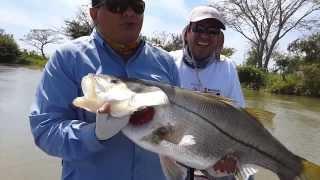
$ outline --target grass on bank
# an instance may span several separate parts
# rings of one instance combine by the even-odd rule
[[[41,56],[33,52],[23,52],[19,57],[16,62],[16,64],[21,64],[19,65],[27,66],[35,68],[43,68],[47,62],[47,59],[45,59]]]

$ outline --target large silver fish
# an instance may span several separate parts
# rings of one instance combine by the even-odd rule
[[[187,90],[155,82],[140,80],[125,80],[110,76],[89,74],[82,79],[82,89],[84,93],[84,97],[80,97],[74,100],[74,105],[88,110],[94,112],[105,102],[109,102],[113,108],[110,114],[118,117],[130,114],[139,109],[152,106],[155,111],[154,115],[151,121],[142,123],[130,123],[121,131],[131,140],[138,145],[148,150],[168,157],[178,162],[187,166],[206,171],[210,174],[214,174],[209,170],[215,163],[228,154],[235,154],[239,159],[240,168],[249,165],[256,165],[268,169],[277,174],[280,180],[292,180],[296,179],[309,180],[320,180],[320,168],[319,166],[301,158],[292,153],[268,132],[259,121],[261,117],[267,119],[271,116],[269,113],[247,109],[238,108],[232,105],[232,101],[219,97]]]

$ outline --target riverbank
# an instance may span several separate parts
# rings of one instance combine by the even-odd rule
[[[296,71],[289,73],[285,73],[265,72],[255,67],[249,66],[239,66],[238,69],[239,78],[242,86],[243,87],[256,90],[260,90],[275,94],[290,95],[304,96],[315,97],[320,97],[320,63],[314,63],[312,64],[301,64]]]
[[[0,60],[0,65],[4,66],[19,67],[25,67],[33,69],[42,69],[45,65],[47,63],[47,59],[45,59],[41,56],[34,52],[30,52],[24,51],[26,52],[21,52],[18,57],[15,58],[17,59],[13,59],[8,62],[1,62]]]

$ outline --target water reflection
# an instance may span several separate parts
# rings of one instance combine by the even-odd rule
[[[30,105],[34,95],[36,85],[39,81],[41,72],[38,70],[31,70],[23,68],[6,67],[0,66],[0,119],[1,123],[0,130],[0,177],[1,180],[35,180],[39,179],[53,180],[59,179],[60,174],[59,161],[46,155],[37,148],[35,146],[32,139],[27,116],[28,114]]]

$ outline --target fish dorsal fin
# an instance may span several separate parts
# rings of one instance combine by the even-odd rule
[[[212,99],[220,101],[229,105],[234,106],[235,101],[231,99],[221,96],[214,95],[210,93],[207,93],[199,92],[199,94],[210,99]]]
[[[274,127],[273,122],[274,124],[273,119],[275,115],[276,114],[268,111],[267,111],[255,108],[250,108],[246,107],[248,108],[244,108],[244,112],[245,111],[252,116],[258,121],[265,127],[271,129]]]

